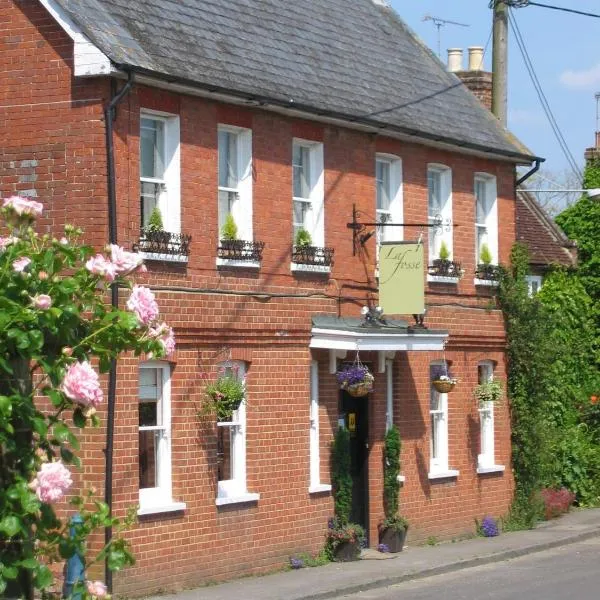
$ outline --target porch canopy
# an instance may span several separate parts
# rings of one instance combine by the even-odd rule
[[[315,348],[346,351],[426,351],[443,350],[445,341],[448,337],[448,330],[435,330],[418,327],[410,327],[406,321],[387,319],[375,322],[369,322],[364,319],[352,317],[345,317],[339,318],[326,315],[317,315],[312,317],[312,335],[310,347]]]

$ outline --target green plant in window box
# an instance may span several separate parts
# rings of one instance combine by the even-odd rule
[[[245,385],[237,376],[237,370],[234,366],[231,373],[225,372],[223,369],[217,380],[207,385],[206,390],[206,401],[204,405],[204,412],[210,412],[215,414],[218,422],[227,422],[232,420],[233,412],[238,409],[245,396]]]
[[[229,213],[226,218],[225,222],[221,229],[221,241],[234,241],[238,240],[238,228],[232,215],[233,214]]]
[[[487,243],[483,242],[481,246],[479,256],[480,264],[486,267],[491,265],[493,259],[491,251]]]
[[[296,233],[295,238],[295,245],[299,247],[307,247],[312,245],[312,239],[311,235],[305,228],[301,227]]]
[[[480,403],[491,402],[497,402],[502,398],[503,387],[500,381],[496,380],[492,380],[478,385],[474,389],[473,393],[475,397]]]
[[[450,257],[450,252],[445,241],[442,241],[440,246],[439,255],[439,260],[442,261],[449,261]]]
[[[149,219],[148,224],[145,228],[145,233],[155,233],[164,231],[163,221],[161,212],[158,206],[155,206],[152,211]]]

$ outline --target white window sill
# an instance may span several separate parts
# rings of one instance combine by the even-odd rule
[[[474,285],[476,286],[497,287],[499,286],[499,281],[495,280],[487,280],[475,278],[474,281]]]
[[[437,283],[452,284],[457,285],[459,281],[460,277],[452,277],[433,275],[427,274],[427,281],[431,283]]]
[[[227,497],[217,497],[215,500],[215,504],[218,506],[255,502],[260,499],[260,494],[256,493],[245,493],[237,496]]]
[[[428,473],[428,479],[433,480],[439,479],[454,478],[459,475],[459,470],[447,470],[445,471],[433,471]]]
[[[477,473],[480,474],[503,472],[505,471],[505,466],[503,465],[492,465],[490,466],[481,466],[477,468]]]
[[[172,502],[168,503],[154,505],[141,506],[136,513],[140,516],[156,514],[172,512],[178,512],[186,510],[186,503],[182,502]]]
[[[188,263],[188,256],[182,255],[177,255],[157,253],[139,252],[139,256],[145,260],[152,261],[170,262],[177,263]]]
[[[398,475],[397,477],[397,481],[400,483],[405,483],[406,479],[407,478],[403,475]]]
[[[261,264],[257,261],[250,261],[230,259],[218,258],[217,257],[216,262],[217,267],[245,268],[246,269],[260,269]]]
[[[331,267],[323,265],[314,265],[297,263],[291,262],[291,271],[295,272],[318,273],[327,274],[331,272]]]
[[[309,494],[316,494],[320,493],[329,492],[332,490],[332,486],[329,484],[316,484],[318,485],[313,485],[309,487]]]

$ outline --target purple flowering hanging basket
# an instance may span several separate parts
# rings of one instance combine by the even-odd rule
[[[360,364],[354,364],[345,368],[337,373],[337,379],[341,389],[347,391],[352,397],[361,397],[365,396],[372,391],[373,387],[374,379],[373,375],[369,372],[368,368]]]

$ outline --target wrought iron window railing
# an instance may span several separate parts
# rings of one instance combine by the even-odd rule
[[[264,242],[257,241],[235,240],[220,240],[217,254],[218,258],[238,261],[259,262],[262,260],[262,254],[265,244]]]
[[[459,278],[463,276],[463,271],[459,262],[441,259],[435,259],[428,267],[428,274],[432,276]]]
[[[140,233],[140,239],[136,247],[138,251],[150,254],[156,254],[172,256],[189,256],[190,251],[191,235],[180,234],[164,231],[150,231],[146,229],[142,229]]]
[[[493,265],[479,264],[476,269],[475,274],[476,278],[481,280],[496,281],[500,279],[501,272],[501,268],[497,265]]]
[[[333,264],[334,249],[329,247],[320,247],[308,245],[294,245],[292,249],[292,262],[298,264],[318,266],[331,267]]]

